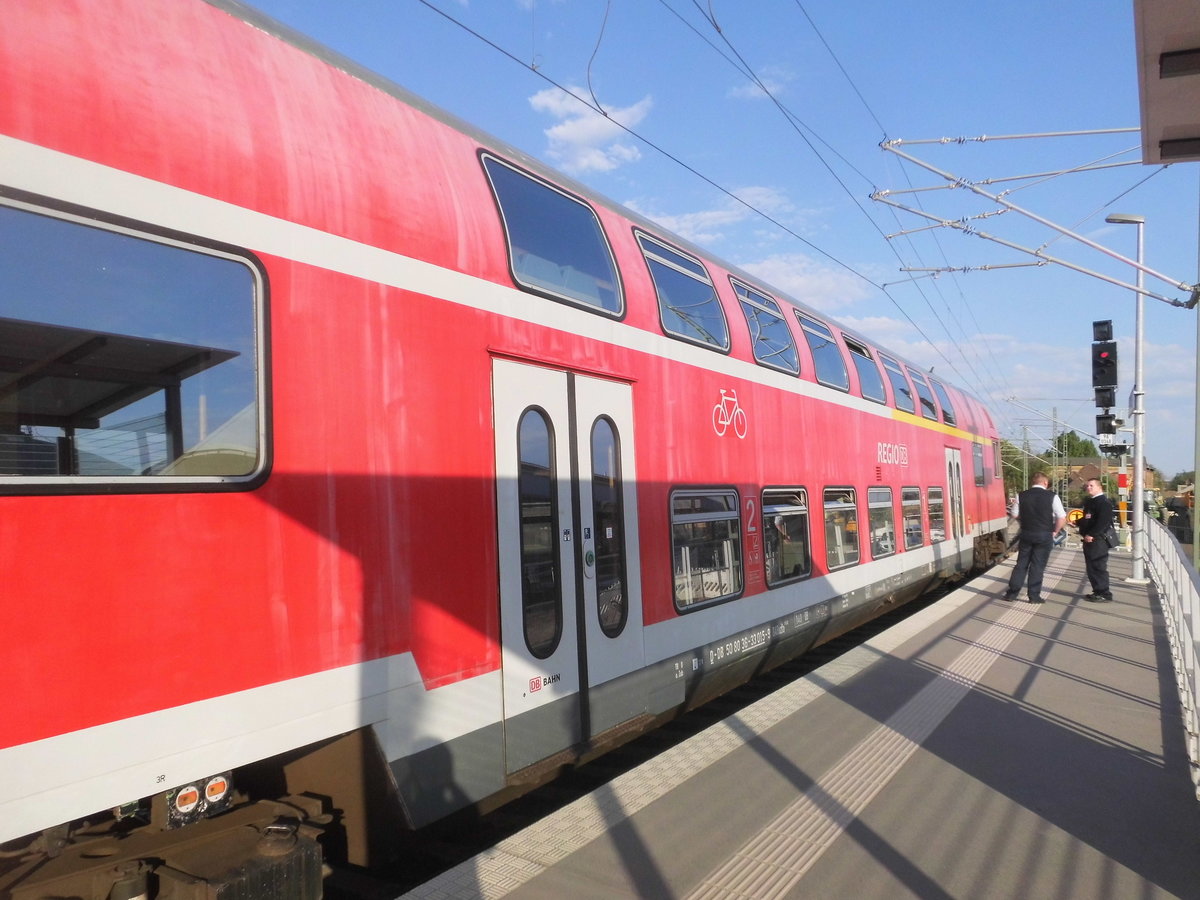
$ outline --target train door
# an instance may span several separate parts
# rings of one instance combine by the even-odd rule
[[[953,448],[946,448],[946,461],[948,496],[948,531],[947,538],[952,537],[957,540],[966,536],[964,500],[961,457],[961,451]]]
[[[644,665],[637,534],[631,391],[630,385],[498,359],[492,364],[496,447],[500,592],[506,769],[511,773],[579,743],[615,723],[612,703],[597,703],[597,687]],[[640,714],[641,709],[624,707],[618,718]]]

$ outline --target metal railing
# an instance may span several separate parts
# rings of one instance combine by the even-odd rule
[[[1198,734],[1197,707],[1198,686],[1197,677],[1200,642],[1197,627],[1200,622],[1200,575],[1193,566],[1191,558],[1168,529],[1156,520],[1147,520],[1147,571],[1159,591],[1168,632],[1172,659],[1177,679],[1192,780],[1200,800],[1200,738]]]

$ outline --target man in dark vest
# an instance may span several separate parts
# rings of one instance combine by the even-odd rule
[[[1054,540],[1065,525],[1066,517],[1060,498],[1048,489],[1049,479],[1043,472],[1033,475],[1031,487],[1016,496],[1009,515],[1020,522],[1020,530],[1018,558],[1003,599],[1013,602],[1028,578],[1028,601],[1039,605],[1044,602],[1041,593],[1044,571]]]
[[[1112,532],[1113,520],[1113,503],[1105,494],[1099,479],[1093,478],[1088,480],[1086,487],[1089,496],[1082,506],[1083,517],[1078,524],[1078,531],[1082,540],[1086,571],[1093,593],[1083,599],[1094,602],[1112,602],[1108,572],[1109,536]]]

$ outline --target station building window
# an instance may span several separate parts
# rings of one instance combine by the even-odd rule
[[[250,487],[266,472],[264,275],[250,254],[159,235],[126,223],[120,226],[11,200],[0,207],[0,493],[229,489]]]
[[[912,384],[916,390],[920,405],[922,416],[935,421],[939,418],[933,395],[923,375],[910,367],[908,371]]]
[[[764,490],[762,497],[763,525],[765,534],[766,578],[768,585],[772,587],[809,576],[811,569],[807,491],[802,488]]]
[[[747,322],[755,358],[760,364],[796,375],[800,370],[797,348],[782,312],[776,300],[731,278],[732,284]]]
[[[952,403],[951,402],[948,393],[943,385],[930,377],[929,381],[934,390],[941,408],[942,420],[946,425],[952,426],[956,426],[957,420]]]
[[[910,550],[924,545],[924,536],[921,494],[920,489],[916,487],[902,487],[901,492],[901,508],[905,540],[905,549]]]
[[[912,392],[906,377],[898,364],[893,360],[881,354],[881,360],[891,385],[895,405],[897,409],[911,413],[915,413],[915,405]]]
[[[678,338],[725,352],[731,347],[727,323],[714,286],[704,266],[697,260],[643,233],[638,233],[637,237],[656,289],[662,326],[667,333]]]
[[[560,559],[558,549],[557,477],[552,426],[545,412],[537,407],[524,412],[518,424],[519,464],[518,488],[521,536],[522,614],[525,641],[531,653],[538,658],[548,658],[557,647],[561,637],[563,620]]]
[[[730,490],[679,490],[671,495],[672,540],[675,604],[682,611],[741,594],[743,581],[741,533],[737,492]]]
[[[869,348],[843,335],[847,347],[851,355],[851,359],[855,366],[859,379],[861,393],[864,398],[880,403],[886,403],[886,394],[878,366],[871,354]]]
[[[856,564],[860,558],[858,518],[856,503],[856,491],[852,488],[825,488],[824,493],[824,512],[827,565],[830,570]]]
[[[930,487],[927,492],[927,502],[929,519],[930,539],[932,543],[937,543],[946,539],[946,527],[943,489],[939,487]]]
[[[868,509],[872,558],[876,559],[893,555],[897,549],[892,489],[888,487],[868,487]]]
[[[804,315],[797,310],[796,315],[813,356],[816,377],[819,383],[845,391],[849,391],[849,381],[845,361],[833,335],[829,328],[816,320]]]
[[[602,632],[608,637],[615,638],[623,632],[628,618],[628,597],[626,589],[626,551],[624,529],[624,508],[619,437],[615,425],[606,417],[600,417],[593,424],[591,439],[592,478],[591,482],[598,621]]]
[[[506,236],[512,273],[517,284],[537,293],[615,317],[623,313],[623,299],[616,265],[609,244],[594,210],[582,201],[493,157],[483,155],[483,164],[499,208]]]

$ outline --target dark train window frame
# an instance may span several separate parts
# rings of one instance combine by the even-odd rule
[[[918,398],[923,418],[933,421],[939,421],[938,409],[932,393],[924,375],[909,365],[907,371]]]
[[[655,290],[660,324],[665,334],[675,339],[727,355],[732,347],[730,327],[714,281],[701,260],[690,254],[645,231],[634,229],[634,234]],[[681,322],[686,321],[682,315],[673,311],[660,276],[665,276],[669,273],[692,279],[695,283],[707,285],[711,294],[702,302],[705,307],[716,312],[722,329],[722,342],[707,340],[700,336],[702,330],[697,326],[695,335],[675,330],[668,325],[666,316],[668,309]]]
[[[872,356],[870,348],[865,344],[849,337],[843,333],[843,339],[853,361],[859,380],[859,393],[865,399],[886,405],[887,401],[886,387],[876,359]],[[872,386],[877,384],[879,389],[878,396],[868,393],[864,386],[864,371],[874,376]]]
[[[944,487],[940,486],[931,486],[926,489],[926,510],[930,543],[934,544],[942,542],[948,539],[947,528],[947,513],[946,492]],[[942,536],[940,540],[936,539],[934,533],[934,512],[935,506],[940,512],[940,517]]]
[[[514,282],[521,290],[619,321],[625,317],[625,296],[620,270],[609,239],[597,212],[588,202],[552,183],[487,152],[481,152],[479,156],[504,232],[509,271]],[[501,171],[516,176],[524,184],[570,202],[591,227],[576,226],[579,233],[593,232],[598,241],[588,242],[597,255],[591,262],[607,262],[614,302],[613,309],[604,304],[599,289],[593,295],[581,290],[571,293],[568,278],[569,273],[578,273],[584,282],[589,279],[597,286],[601,284],[600,278],[573,264],[569,255],[560,259],[534,254],[530,247],[519,252],[514,243],[513,231],[526,219],[516,216],[517,210],[510,197],[507,207],[495,175]],[[545,233],[545,222],[561,222],[561,217],[536,216],[530,217],[529,235]],[[522,259],[533,259],[544,265],[546,278],[535,278],[527,268],[519,264]],[[586,242],[576,241],[567,245],[568,249],[576,250]],[[548,277],[552,268],[557,268],[557,278]],[[538,195],[526,193],[526,201]],[[544,243],[536,249],[546,249]]]
[[[812,546],[811,509],[809,505],[807,488],[802,487],[770,487],[763,490],[761,496],[762,526],[764,533],[764,577],[769,588],[774,588],[804,580],[812,576]],[[786,577],[772,577],[772,542],[778,547],[773,558],[777,560],[782,556],[782,543],[796,543],[797,535],[802,539],[803,570]],[[776,523],[776,518],[785,517],[800,520],[802,533],[798,535],[788,526],[782,531]],[[788,540],[780,542],[778,536],[786,533]],[[798,502],[787,503],[788,498],[795,498]]]
[[[537,659],[546,659],[553,655],[561,644],[564,629],[565,613],[563,599],[563,565],[558,539],[561,512],[559,505],[556,448],[557,436],[552,415],[543,406],[532,404],[524,408],[516,420],[517,497],[519,558],[521,570],[521,620],[522,638],[530,654]],[[531,603],[527,587],[529,583],[530,555],[527,551],[526,526],[524,518],[525,457],[523,439],[524,424],[529,414],[536,414],[546,429],[549,476],[549,516],[548,543],[551,569],[554,585],[553,591],[554,633],[546,649],[531,643]]]
[[[857,503],[857,489],[851,486],[826,486],[822,492],[822,505],[825,540],[825,552],[827,571],[832,571],[845,569],[858,565],[862,561],[861,528],[859,524],[861,520]],[[842,553],[842,560],[834,565],[833,558],[834,543],[830,539],[830,513],[846,509],[853,510],[854,558],[847,561]],[[849,501],[831,501],[829,496],[834,493],[849,494]],[[849,522],[847,522],[844,531],[850,533]],[[834,524],[834,532],[839,531]]]
[[[917,549],[925,545],[926,528],[924,511],[925,507],[923,493],[918,486],[909,485],[900,487],[901,519],[904,536],[904,547],[905,551]],[[909,529],[910,515],[909,509],[915,504],[916,508],[916,518],[917,528],[914,533]],[[915,532],[916,540],[911,539]]]
[[[839,391],[850,392],[850,383],[845,358],[832,330],[825,324],[796,308],[794,312],[813,358],[815,376],[818,383]],[[831,380],[830,363],[833,359],[837,361],[841,378]],[[815,343],[815,339],[827,340],[827,346]]]
[[[610,639],[615,639],[623,633],[628,623],[629,617],[628,547],[625,524],[625,485],[621,462],[622,441],[620,432],[615,421],[607,415],[599,415],[593,420],[589,433],[592,487],[592,526],[596,531],[593,538],[596,560],[595,586],[596,590],[596,620],[603,635]],[[601,561],[601,521],[596,508],[596,443],[597,429],[603,423],[611,430],[613,451],[613,491],[615,510],[613,519],[619,532],[614,538],[618,555],[619,581],[621,588],[620,619],[614,626],[606,625],[604,620],[601,593],[600,565]]]
[[[1003,478],[1002,464],[1003,466],[1001,447],[999,440],[991,440],[993,451],[993,478],[998,480]]]
[[[893,400],[893,406],[901,411],[916,415],[916,403],[913,390],[901,366],[896,361],[881,353],[880,359],[892,390]],[[906,398],[905,402],[900,401],[902,397]]]
[[[256,489],[268,479],[274,461],[271,422],[270,334],[268,329],[270,284],[264,264],[254,253],[238,246],[10,188],[0,188],[0,207],[118,239],[111,246],[120,250],[122,238],[180,254],[179,259],[206,258],[239,266],[247,273],[248,301],[243,337],[251,357],[249,374],[238,379],[247,404],[221,421],[193,443],[183,445],[187,404],[178,393],[189,376],[143,374],[141,389],[159,387],[163,395],[163,442],[173,448],[155,463],[142,456],[139,465],[159,467],[162,473],[49,474],[0,473],[0,496],[236,492]],[[237,448],[242,457],[254,460],[245,472],[196,472],[166,475],[167,469],[185,463],[212,462],[213,456],[201,461],[202,442],[249,410],[253,421],[246,431],[254,447]],[[114,350],[122,346],[135,355],[140,345],[148,353],[156,348],[213,352],[227,356],[212,369],[243,354],[239,351],[112,331],[99,331],[66,324],[13,318],[8,320],[15,328],[25,325],[47,333],[73,334],[81,340],[88,335],[101,347],[105,342]],[[23,423],[19,411],[11,424],[18,435],[28,428],[53,427],[65,433],[55,440],[59,447],[55,466],[60,467],[64,451],[77,463],[80,457],[73,433],[77,426]],[[140,403],[157,393],[152,389],[126,404]],[[175,399],[163,382],[178,381]],[[64,377],[75,378],[89,367],[76,363],[76,372]],[[137,372],[131,369],[123,377],[132,378]],[[188,282],[188,291],[195,291],[195,282]],[[129,381],[131,393],[139,385]],[[128,304],[128,296],[121,295],[122,304]],[[112,415],[127,406],[110,409]]]
[[[798,349],[784,313],[777,300],[766,293],[731,276],[730,282],[745,318],[755,360],[760,365],[798,376],[801,370]],[[761,318],[771,319],[782,329],[788,340],[787,347],[777,349],[762,339]],[[782,365],[766,357],[776,356],[790,350],[789,365]],[[760,346],[764,344],[773,351],[768,354],[760,354]]]
[[[944,424],[953,427],[957,427],[957,417],[948,393],[943,384],[931,377],[928,380],[933,389],[941,408],[942,420]]]
[[[670,491],[668,512],[670,524],[672,589],[671,593],[676,612],[684,614],[734,600],[743,595],[746,583],[745,572],[744,531],[742,527],[740,494],[734,487],[680,487]],[[736,577],[737,584],[729,592],[680,603],[680,577],[686,578],[690,585],[695,573],[713,572],[718,570],[693,568],[677,571],[676,563],[678,527],[685,526],[702,525],[713,522],[731,522],[736,529],[736,563],[725,567]],[[723,511],[676,513],[676,500],[689,498],[699,500],[706,498],[722,498],[733,503]],[[710,544],[720,543],[720,538],[706,542]],[[692,546],[700,546],[702,542],[696,541]]]
[[[972,450],[974,482],[976,486],[980,487],[985,485],[986,481],[986,467],[984,450],[983,445],[977,442],[972,442]]]
[[[889,486],[876,486],[867,487],[867,507],[868,541],[871,551],[871,559],[881,559],[893,556],[899,551],[899,542],[896,530],[896,520],[893,489]],[[891,537],[891,549],[887,550],[880,540],[877,550],[876,533],[876,521],[872,511],[886,508]],[[886,492],[886,500],[873,499],[872,494],[880,494]]]

